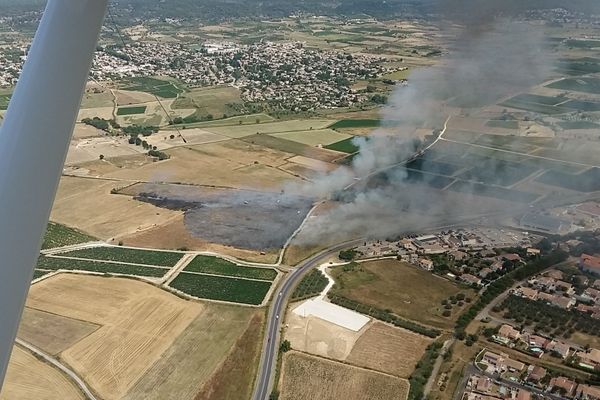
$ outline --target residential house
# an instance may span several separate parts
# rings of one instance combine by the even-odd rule
[[[481,280],[480,278],[470,274],[463,274],[460,276],[460,280],[469,284],[472,284],[481,285]]]
[[[564,275],[561,271],[554,269],[552,269],[550,270],[543,274],[545,275],[556,280],[562,280],[564,276]]]
[[[555,355],[561,357],[559,358],[565,359],[569,356],[571,349],[569,345],[563,342],[555,340],[552,340],[547,346],[547,350]]]
[[[516,360],[506,357],[503,362],[506,368],[507,369],[511,372],[518,372],[522,371],[525,367],[525,364],[517,360]]]
[[[582,400],[600,400],[600,387],[581,384],[579,384],[576,390],[575,398]]]
[[[566,293],[570,295],[574,294],[574,290],[572,284],[565,282],[561,280],[557,280],[555,284],[556,289]]]
[[[579,359],[579,365],[586,368],[600,370],[600,350],[594,348],[587,352],[581,352],[576,353]]]
[[[520,339],[521,335],[520,331],[516,329],[512,326],[507,324],[503,324],[500,328],[498,332],[498,336],[508,339],[510,341],[515,341]]]
[[[432,262],[431,260],[424,258],[420,258],[418,262],[420,267],[425,270],[430,271],[432,271],[434,266],[433,260]]]
[[[565,377],[559,376],[551,379],[548,388],[550,392],[555,393],[568,398],[572,398],[574,395],[577,387],[577,383]]]
[[[519,296],[522,297],[532,300],[536,300],[538,297],[538,291],[530,288],[528,287],[520,287],[522,288],[517,288],[514,293]]]
[[[600,275],[600,257],[596,257],[591,255],[586,254],[582,254],[580,258],[579,264],[579,268],[583,271],[589,272],[591,273]]]
[[[521,261],[521,257],[518,254],[514,253],[505,253],[507,254],[502,254],[498,257],[500,257],[505,260],[513,262],[519,262]]]
[[[519,388],[517,393],[516,400],[531,400],[531,392],[528,391],[521,388]]]
[[[535,365],[530,365],[528,369],[527,379],[529,382],[536,383],[540,383],[545,376],[546,376],[547,372],[545,368]]]
[[[600,301],[600,290],[593,288],[587,288],[583,293],[581,297],[587,300],[591,301],[595,303],[599,303]]]
[[[478,272],[478,275],[482,278],[486,278],[489,274],[493,272],[491,268],[486,267],[482,269]]]
[[[528,248],[526,251],[528,256],[539,256],[541,252],[539,249],[533,248]]]

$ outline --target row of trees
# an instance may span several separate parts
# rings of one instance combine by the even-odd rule
[[[134,125],[129,126],[122,128],[123,132],[132,136],[135,137],[139,135],[146,136],[150,136],[151,134],[156,133],[160,130],[158,126],[143,126],[134,124]]]
[[[408,400],[420,400],[424,398],[424,388],[433,371],[434,365],[436,360],[439,355],[443,345],[441,342],[435,341],[429,345],[420,361],[417,364],[415,369],[409,378],[410,388],[408,396]]]
[[[111,127],[115,129],[119,129],[120,125],[113,119],[107,120],[102,118],[96,117],[91,118],[84,118],[81,122],[85,124],[89,125],[106,132],[111,132]]]
[[[294,291],[291,297],[291,301],[299,300],[315,296],[325,289],[329,281],[321,271],[317,269],[314,269],[308,274],[304,277]]]
[[[419,334],[433,338],[439,336],[441,332],[436,329],[423,326],[408,320],[403,319],[394,314],[390,311],[364,304],[358,302],[339,295],[329,294],[328,297],[332,303],[358,312],[389,323],[402,328],[410,330]]]
[[[534,275],[551,266],[566,260],[569,254],[561,250],[555,250],[550,253],[521,267],[516,269],[493,282],[485,289],[479,299],[458,318],[455,328],[457,337],[465,337],[464,331],[467,326],[485,306],[491,303],[494,299],[507,290],[518,281],[523,280]]]

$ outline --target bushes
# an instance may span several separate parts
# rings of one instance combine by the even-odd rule
[[[358,312],[389,323],[402,328],[410,330],[419,334],[433,338],[439,336],[441,332],[436,329],[426,327],[405,319],[400,318],[388,310],[384,310],[357,302],[342,296],[329,294],[328,297],[332,303]]]
[[[433,371],[435,361],[439,355],[443,345],[441,342],[432,342],[427,348],[424,355],[418,363],[414,371],[409,378],[410,386],[410,390],[408,396],[408,400],[421,400],[424,396],[424,388]]]
[[[340,259],[346,261],[352,261],[356,257],[357,253],[354,249],[347,249],[349,250],[344,250],[340,251],[339,256]]]

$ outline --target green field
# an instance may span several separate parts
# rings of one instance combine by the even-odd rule
[[[579,111],[584,111],[591,112],[600,111],[600,103],[588,101],[571,100],[562,105]]]
[[[372,128],[380,126],[380,120],[376,119],[346,119],[335,122],[327,128],[333,129],[354,128]]]
[[[64,269],[65,270],[78,270],[102,273],[124,274],[151,277],[163,277],[169,270],[166,268],[140,266],[123,264],[82,260],[76,260],[67,258],[51,257],[41,255],[38,259],[37,268],[52,270]]]
[[[566,78],[550,84],[547,87],[560,90],[581,92],[585,93],[600,94],[600,78],[583,77],[581,78]]]
[[[325,146],[326,149],[342,152],[346,153],[351,154],[355,153],[359,151],[359,147],[354,144],[353,141],[353,136],[352,138],[348,138],[344,140]]]
[[[501,128],[508,129],[518,129],[519,127],[519,122],[515,120],[489,120],[486,124],[486,126],[491,127]]]
[[[8,106],[11,96],[12,95],[6,94],[2,95],[0,95],[0,110],[6,110]]]
[[[562,121],[557,124],[564,129],[568,130],[573,129],[573,130],[582,129],[596,129],[600,128],[600,124],[582,120],[583,121]]]
[[[519,100],[518,96],[499,104],[501,106],[524,110],[527,111],[534,112],[551,115],[565,113],[573,112],[573,109],[567,107],[551,105],[528,101]]]
[[[118,108],[117,113],[118,116],[129,115],[140,114],[144,114],[146,111],[147,106],[135,106],[131,107],[122,107]]]
[[[42,245],[42,249],[47,249],[71,245],[89,242],[96,240],[95,238],[60,224],[49,222],[47,226]]]
[[[272,134],[273,136],[311,146],[318,146],[320,145],[325,146],[333,144],[343,140],[350,139],[352,138],[352,136],[329,129],[321,129],[317,130],[310,130],[276,133]]]
[[[600,48],[600,41],[596,40],[578,39],[569,39],[565,41],[565,45],[572,48],[587,49]]]
[[[262,268],[241,266],[220,258],[211,256],[206,256],[198,255],[187,265],[184,271],[223,275],[234,277],[246,278],[273,281],[277,276],[277,271],[270,268]]]
[[[182,258],[182,253],[172,252],[154,251],[138,249],[134,249],[118,247],[93,247],[84,249],[61,253],[60,256],[82,258],[100,260],[141,264],[156,266],[172,267]]]
[[[149,77],[134,77],[128,79],[125,86],[121,89],[127,90],[147,92],[163,98],[175,98],[185,91],[177,85],[169,81],[167,81]]]
[[[233,115],[240,114],[243,107],[239,89],[228,86],[217,86],[219,87],[197,88],[185,93],[179,96],[172,105],[172,109],[196,109],[195,115],[200,119],[209,115],[218,119]]]
[[[170,283],[170,286],[194,297],[233,302],[256,305],[262,303],[271,286],[271,282],[255,281],[236,278],[229,278],[207,275],[194,274],[182,272]]]
[[[34,272],[33,279],[31,280],[36,280],[54,271],[42,270],[36,269]]]
[[[316,296],[322,292],[328,284],[329,280],[325,276],[320,270],[314,269],[302,279],[292,294],[291,299],[292,301],[304,299]]]

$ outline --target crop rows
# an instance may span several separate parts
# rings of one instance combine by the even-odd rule
[[[182,257],[182,253],[135,249],[116,247],[93,247],[66,252],[59,255],[63,256],[110,261],[123,262],[156,266],[173,267]]]
[[[118,116],[128,115],[143,114],[145,113],[147,107],[145,106],[136,106],[132,107],[122,107],[118,108],[117,113]]]
[[[95,240],[95,238],[72,229],[60,224],[49,222],[47,226],[46,232],[43,240],[42,249],[46,249],[83,243]]]
[[[303,278],[294,291],[291,297],[291,300],[299,300],[312,297],[317,295],[323,291],[327,285],[329,281],[325,276],[320,270],[313,270]]]
[[[152,277],[163,277],[168,271],[168,269],[155,267],[130,265],[97,261],[79,260],[66,258],[52,257],[41,255],[38,259],[37,268],[52,270],[57,270],[61,269],[68,270],[78,270],[102,273],[108,273],[134,275]]]
[[[196,272],[223,275],[234,277],[256,279],[272,281],[277,277],[277,273],[274,269],[268,268],[262,268],[241,266],[220,258],[211,256],[203,256],[199,255],[194,258],[186,267],[184,270],[190,272]]]
[[[230,278],[181,272],[170,284],[170,286],[193,297],[257,305],[261,304],[269,290],[271,286],[271,282],[255,281],[236,278]]]

